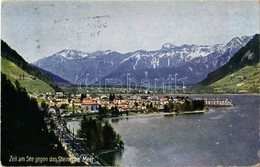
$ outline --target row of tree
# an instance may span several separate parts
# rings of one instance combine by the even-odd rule
[[[109,101],[114,101],[116,98],[115,94],[110,93],[109,97]],[[87,97],[87,95],[83,93],[82,92],[80,99],[82,103],[83,99]],[[119,99],[123,99],[123,98],[120,94],[118,97]]]
[[[192,100],[186,99],[183,104],[181,103],[173,103],[165,104],[164,107],[164,112],[170,112],[174,111],[177,112],[194,111],[199,110],[203,110],[205,105],[204,100]]]
[[[106,117],[110,115],[113,117],[123,116],[121,115],[125,114],[128,115],[129,113],[129,111],[119,111],[119,108],[117,106],[113,107],[112,106],[109,110],[107,107],[99,105],[98,112],[99,116],[102,118]]]
[[[103,123],[101,121],[94,119],[91,118],[93,117],[88,118],[84,116],[80,123],[80,128],[77,133],[77,136],[84,139],[83,144],[86,147],[92,151],[97,151],[107,149],[122,149],[124,148],[124,144],[119,134],[115,132],[111,125],[107,122]]]

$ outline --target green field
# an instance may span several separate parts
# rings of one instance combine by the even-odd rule
[[[54,89],[49,86],[48,84],[37,78],[29,74],[17,66],[17,65],[10,61],[3,58],[1,58],[1,69],[2,73],[6,74],[7,78],[13,82],[11,83],[14,83],[16,79],[21,85],[23,88],[24,86],[27,91],[27,92],[36,93],[41,93],[50,92],[54,93]],[[25,77],[22,77],[23,76]]]
[[[260,85],[260,63],[256,64],[258,65],[252,66],[247,66],[239,70],[238,71],[227,76],[208,86],[210,88],[216,93],[259,93]]]

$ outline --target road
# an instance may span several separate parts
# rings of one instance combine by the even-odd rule
[[[70,133],[65,126],[64,122],[65,120],[61,118],[57,118],[59,117],[53,113],[52,113],[50,118],[46,118],[45,120],[47,124],[49,130],[53,130],[55,135],[56,135],[62,146],[68,155],[71,163],[79,163],[83,165],[92,166],[102,166],[102,164],[90,153],[83,148],[80,143],[77,143],[76,140]],[[52,122],[54,123],[54,127],[51,128],[50,122]]]

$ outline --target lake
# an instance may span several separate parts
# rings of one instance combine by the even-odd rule
[[[125,150],[121,153],[111,153],[102,155],[102,158],[109,160],[112,165],[129,166],[187,166],[191,165],[196,166],[211,166],[222,165],[229,166],[236,165],[245,166],[257,164],[260,160],[258,154],[260,149],[259,132],[259,120],[260,96],[248,95],[188,95],[192,97],[228,98],[236,106],[224,108],[213,108],[204,114],[192,115],[164,116],[148,117],[143,118],[116,119],[110,120],[112,125],[121,136],[125,144]],[[78,128],[78,122],[71,121],[67,124],[76,129]]]

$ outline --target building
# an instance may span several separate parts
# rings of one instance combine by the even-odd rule
[[[86,111],[91,112],[98,112],[99,104],[96,103],[91,101],[86,101],[81,103],[81,108]]]

